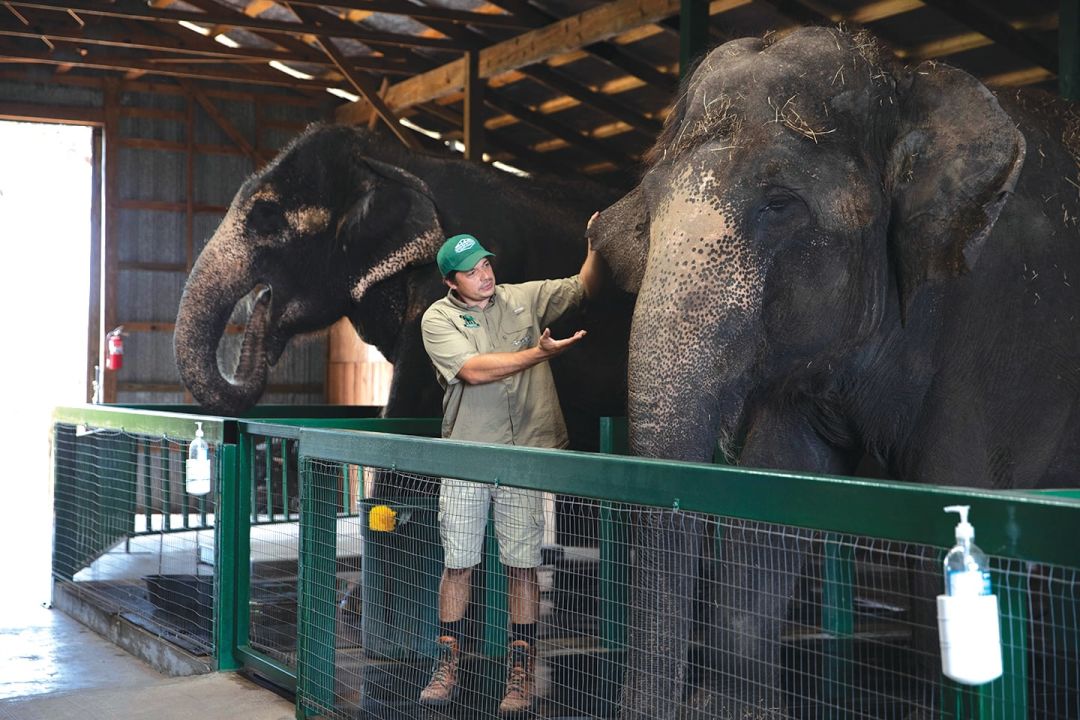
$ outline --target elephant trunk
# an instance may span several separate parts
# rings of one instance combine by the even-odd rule
[[[704,295],[691,282],[684,285],[693,289],[680,295],[663,262],[651,259],[637,300],[630,342],[628,407],[631,451],[636,455],[696,462],[711,462],[719,438],[725,454],[749,386],[745,378],[754,354],[753,344],[745,340],[749,323],[743,310]],[[687,677],[687,650],[694,633],[695,599],[698,595],[699,565],[707,521],[699,514],[648,509],[638,519],[636,578],[632,589],[628,667],[620,698],[620,718],[676,718]],[[711,308],[715,315],[708,323],[700,318],[701,308]]]
[[[214,414],[235,415],[251,407],[260,397],[265,387],[268,369],[265,347],[270,314],[271,291],[267,287],[257,294],[248,322],[235,374],[231,380],[224,375],[218,365],[216,353],[235,305],[256,285],[248,272],[234,269],[244,265],[243,260],[225,251],[212,240],[197,261],[185,286],[175,328],[174,347],[178,370],[182,381],[202,408]],[[232,278],[233,282],[223,286],[222,278]]]

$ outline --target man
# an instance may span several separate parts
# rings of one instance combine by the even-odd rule
[[[422,320],[423,339],[444,390],[443,438],[562,449],[568,443],[567,434],[548,361],[585,338],[584,329],[561,341],[552,337],[547,325],[581,302],[583,295],[593,297],[599,291],[605,272],[603,260],[590,248],[579,274],[570,278],[497,286],[487,250],[471,234],[449,237],[437,254],[438,267],[450,292],[427,309]],[[511,629],[506,690],[498,710],[502,714],[520,713],[532,707],[539,595],[536,568],[540,564],[544,517],[541,493],[447,478],[441,483],[439,521],[446,565],[439,588],[440,654],[433,676],[420,695],[420,703],[439,704],[450,701],[456,693],[460,643],[470,596],[472,568],[479,563],[490,503],[493,509],[500,559],[507,572]]]

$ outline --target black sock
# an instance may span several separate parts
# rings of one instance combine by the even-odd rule
[[[452,637],[460,642],[461,640],[464,627],[464,618],[450,622],[440,621],[440,636],[448,636]]]
[[[515,623],[511,623],[510,627],[511,641],[523,640],[528,643],[531,647],[535,645],[536,639],[536,623],[527,623],[521,624]]]

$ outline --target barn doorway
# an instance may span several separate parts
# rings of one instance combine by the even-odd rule
[[[5,559],[5,615],[34,607],[49,598],[50,555],[52,526],[49,454],[52,407],[87,402],[88,324],[90,301],[94,158],[94,129],[88,126],[0,121],[0,244],[3,260],[0,264],[0,389],[4,418],[0,439],[3,473],[0,479],[0,543]]]

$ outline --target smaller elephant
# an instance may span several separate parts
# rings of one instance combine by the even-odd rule
[[[638,293],[630,339],[628,403],[631,448],[637,455],[709,462],[718,444],[743,466],[850,476],[866,454],[899,480],[994,488],[1075,486],[1080,465],[1080,264],[1077,108],[1056,98],[1020,91],[997,96],[963,71],[930,62],[911,69],[892,66],[871,36],[823,28],[801,28],[787,34],[730,41],[709,53],[684,84],[638,187],[600,215],[590,234],[624,288]],[[711,647],[720,648],[724,711],[731,717],[752,717],[763,706],[782,716],[779,629],[805,560],[806,536],[733,523],[724,534]],[[667,620],[645,612],[635,624],[627,683],[628,717],[673,717],[678,682],[653,687],[643,664],[669,666],[669,678],[682,678],[686,662],[669,638],[685,636],[688,609],[678,602],[694,590],[663,580],[686,531],[663,519],[644,531],[639,561],[649,563],[658,579],[636,589],[635,608],[675,607]]]
[[[349,317],[361,337],[395,365],[386,416],[440,416],[442,396],[420,338],[419,319],[426,307],[446,292],[433,261],[444,237],[464,231],[477,235],[495,254],[500,280],[511,282],[567,276],[576,272],[585,254],[584,228],[590,215],[613,200],[614,192],[582,181],[522,179],[464,159],[409,152],[394,142],[352,126],[314,125],[299,136],[239,189],[219,227],[199,256],[184,289],[176,322],[175,353],[181,378],[199,404],[214,414],[235,414],[253,406],[264,390],[268,371],[293,336],[325,328],[343,316]],[[579,316],[564,318],[565,327],[584,322],[591,340],[580,352],[561,357],[552,365],[574,446],[595,445],[597,415],[624,412],[625,352],[631,301],[617,298],[590,308],[584,320]],[[256,290],[234,377],[227,377],[217,365],[218,346],[235,304]]]

